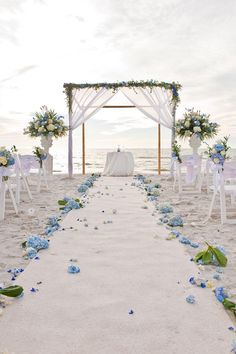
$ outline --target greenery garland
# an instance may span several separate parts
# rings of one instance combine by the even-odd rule
[[[68,107],[71,108],[72,100],[72,90],[75,89],[94,88],[92,89],[97,90],[100,88],[104,87],[104,88],[113,90],[115,93],[119,88],[123,87],[127,87],[134,90],[138,87],[146,88],[150,88],[151,91],[153,87],[161,87],[167,90],[171,90],[172,94],[172,101],[176,106],[180,101],[179,95],[179,91],[182,87],[179,83],[173,82],[171,83],[161,82],[154,80],[146,80],[137,81],[131,80],[129,81],[124,81],[113,83],[109,83],[105,82],[101,83],[88,83],[80,84],[68,83],[64,83],[63,87],[65,88],[65,91]]]

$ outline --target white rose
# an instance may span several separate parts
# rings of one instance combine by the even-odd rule
[[[196,134],[197,132],[201,132],[201,128],[199,126],[195,126],[193,129],[193,130]]]
[[[188,128],[190,127],[190,123],[188,119],[185,123],[185,127]]]
[[[48,124],[52,124],[53,122],[52,118],[51,120],[50,118],[48,121]]]
[[[223,156],[227,155],[226,154],[226,150],[225,152],[224,150],[219,153]]]
[[[43,132],[44,131],[44,127],[39,127],[38,130],[38,132]]]
[[[55,126],[52,124],[48,124],[50,125],[46,125],[48,126],[46,127],[48,131],[54,131],[55,130]]]
[[[214,158],[213,161],[215,164],[219,164],[220,160],[219,162],[219,158]]]

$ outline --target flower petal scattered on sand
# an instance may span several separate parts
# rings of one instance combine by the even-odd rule
[[[70,265],[69,267],[68,265],[68,271],[67,269],[68,273],[73,274],[80,273],[80,268],[78,266],[74,265]]]
[[[186,302],[191,303],[189,304],[194,304],[196,301],[194,296],[192,295],[188,295],[186,298]]]

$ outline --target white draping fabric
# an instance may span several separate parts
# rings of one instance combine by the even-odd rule
[[[137,109],[141,111],[145,116],[162,125],[172,130],[173,124],[173,115],[172,111],[173,109],[171,101],[172,97],[172,92],[161,87],[145,88],[139,87],[135,88],[136,89],[124,87],[120,89],[130,102],[137,107]]]
[[[74,89],[72,93],[72,112],[70,124],[70,128],[73,130],[85,122],[101,109],[114,95],[115,93],[111,90],[104,88],[100,88],[96,90],[92,88],[88,88],[84,89]]]
[[[69,129],[68,152],[68,164],[69,176],[71,177],[73,173],[72,151],[73,149],[73,130],[75,129],[84,123],[102,108],[115,94],[112,89],[108,89],[103,87],[96,89],[87,87],[89,88],[79,89],[74,88],[72,91],[72,105],[71,110],[69,113]],[[173,109],[171,101],[172,97],[172,92],[161,87],[145,88],[137,87],[136,89],[123,87],[120,89],[130,102],[147,117],[160,124],[170,129],[173,129],[173,115],[172,111]]]
[[[129,176],[133,174],[134,168],[134,159],[132,153],[128,152],[108,152],[107,155],[106,162],[103,174],[107,176]]]

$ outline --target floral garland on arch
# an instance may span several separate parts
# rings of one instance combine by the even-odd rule
[[[230,148],[228,145],[228,143],[229,137],[224,137],[223,139],[219,139],[212,147],[208,146],[208,150],[206,153],[210,159],[214,164],[221,165],[223,166],[226,159],[227,160],[230,158],[229,153]]]
[[[133,80],[110,83],[105,82],[99,83],[86,83],[82,84],[66,83],[64,85],[67,102],[69,107],[71,107],[72,90],[75,89],[94,88],[92,89],[97,90],[104,87],[104,88],[112,90],[115,93],[119,88],[126,87],[133,89],[140,87],[143,88],[148,88],[151,90],[155,87],[161,87],[167,90],[171,90],[172,94],[172,102],[177,105],[180,101],[179,95],[179,91],[182,86],[177,82],[168,83],[166,82],[154,80],[145,80],[137,81]]]
[[[186,112],[184,113],[184,117],[183,119],[179,119],[176,124],[176,133],[179,137],[184,139],[185,138],[190,137],[195,134],[199,137],[202,141],[206,139],[212,138],[217,134],[219,126],[217,123],[213,123],[209,121],[209,119],[210,115],[205,114],[200,112],[201,111],[195,111],[193,107],[192,109],[186,109]]]
[[[24,134],[28,135],[31,137],[41,137],[39,136],[52,137],[57,138],[65,136],[69,128],[65,125],[63,116],[60,116],[53,110],[48,109],[47,106],[43,106],[40,108],[40,112],[36,112],[34,117],[33,117],[32,121],[29,122],[28,127],[24,130]]]

